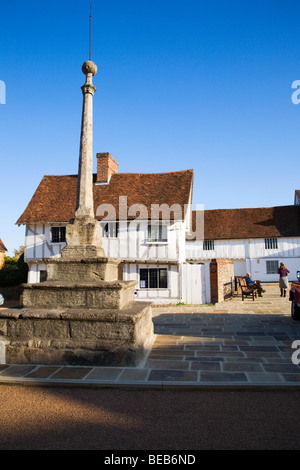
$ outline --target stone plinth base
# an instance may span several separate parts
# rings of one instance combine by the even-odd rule
[[[37,284],[23,284],[23,306],[26,308],[42,308],[63,309],[67,308],[90,309],[116,309],[120,310],[133,302],[136,281],[86,281],[78,282],[49,281]]]
[[[35,364],[120,366],[137,366],[151,346],[153,339],[153,326],[151,310],[151,305],[147,302],[136,302],[121,311],[115,310],[89,310],[69,309],[65,310],[35,309],[12,309],[0,310],[0,340],[5,346],[6,363],[22,364],[26,363]]]
[[[118,266],[121,261],[110,258],[103,257],[101,258],[86,258],[76,260],[70,259],[72,260],[61,258],[49,258],[42,261],[47,265],[47,281],[80,281],[84,280],[97,281],[110,281],[118,279]]]

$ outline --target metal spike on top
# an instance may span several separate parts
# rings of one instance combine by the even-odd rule
[[[90,0],[90,33],[89,50],[89,61],[91,61],[91,42],[92,36],[91,32],[92,24],[91,18],[92,20],[92,0]]]
[[[91,60],[91,54],[92,34],[92,0],[90,0],[90,17],[89,15],[90,20],[90,24],[89,31],[90,29],[89,40],[89,60],[84,63],[82,67],[82,69],[83,73],[87,76],[91,73],[93,77],[97,72],[97,67],[95,63]]]

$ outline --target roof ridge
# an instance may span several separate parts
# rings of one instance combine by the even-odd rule
[[[288,204],[290,205],[272,206],[267,206],[253,207],[237,208],[233,208],[213,209],[204,209],[205,212],[212,211],[235,211],[250,210],[269,209],[284,208],[293,207],[297,207],[297,205],[293,204]],[[193,208],[192,212],[197,212],[200,210],[194,209]]]
[[[166,172],[155,172],[157,173],[152,172],[148,173],[144,172],[121,172],[115,173],[111,176],[116,175],[120,175],[125,174],[123,175],[134,174],[151,175],[168,174],[178,173],[189,172],[193,171],[193,169],[188,169],[184,170],[178,170]]]
[[[185,170],[180,170],[165,172],[156,172],[158,173],[150,172],[149,173],[143,172],[121,172],[113,173],[112,176],[117,175],[128,175],[132,174],[143,175],[159,175],[179,173],[189,172],[193,172],[195,170],[191,169],[187,169]],[[69,177],[73,176],[76,177],[79,175],[75,174],[54,174],[56,175],[45,174],[44,177]],[[98,173],[93,173],[94,176]]]

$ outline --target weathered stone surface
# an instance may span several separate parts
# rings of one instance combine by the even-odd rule
[[[121,309],[133,302],[134,295],[135,281],[110,281],[88,282],[71,282],[49,281],[38,284],[25,284],[23,287],[23,306],[26,308],[49,308],[50,305],[52,309],[63,308],[73,308],[104,309],[106,308]]]
[[[82,70],[85,75],[88,75],[90,73],[94,76],[97,72],[97,68],[96,64],[92,61],[88,60],[90,61],[86,61],[82,66]]]
[[[7,322],[4,320],[0,320],[0,336],[5,336],[7,333]]]
[[[66,234],[67,244],[62,251],[62,258],[67,259],[74,259],[78,260],[96,257],[106,257],[102,245],[102,236],[101,227],[98,221],[93,216],[87,215],[76,216],[72,222],[67,225],[66,230]],[[84,210],[88,211],[84,204],[86,204],[89,208],[89,212],[93,213],[93,199],[87,203],[86,201],[78,208],[84,215]],[[84,189],[88,193],[91,191],[89,187]],[[90,196],[92,198],[92,192]],[[92,186],[92,181],[90,183]]]
[[[13,320],[9,320],[7,323],[7,330],[6,337],[12,337],[18,339],[31,339],[34,335],[34,325],[32,321],[23,320],[21,316],[21,321],[16,320],[18,319]]]
[[[144,302],[133,304],[128,308],[121,311],[115,310],[73,310],[19,309],[15,311],[5,310],[0,311],[0,320],[6,332],[5,336],[6,348],[6,363],[71,364],[137,366],[146,351],[150,346],[153,338],[153,326],[151,310],[151,304]],[[0,340],[5,339],[0,336]]]
[[[86,280],[95,281],[110,281],[118,279],[118,266],[121,261],[109,258],[102,257],[100,258],[81,258],[77,259],[49,258],[44,260],[47,266],[47,280],[50,281],[74,281],[73,282]]]

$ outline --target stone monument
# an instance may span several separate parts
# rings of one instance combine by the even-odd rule
[[[134,302],[135,281],[118,281],[118,260],[107,258],[102,247],[102,236],[100,224],[95,217],[93,195],[93,96],[96,89],[91,81],[97,70],[97,66],[90,60],[83,64],[82,70],[86,77],[86,83],[82,86],[83,102],[76,211],[74,219],[68,225],[66,231],[66,245],[62,252],[61,258],[51,258],[43,260],[47,266],[47,281],[39,284],[23,284],[23,305],[21,309],[1,310],[0,315],[0,340],[5,344],[6,363],[67,364],[113,366],[137,366],[154,339],[150,302]]]

